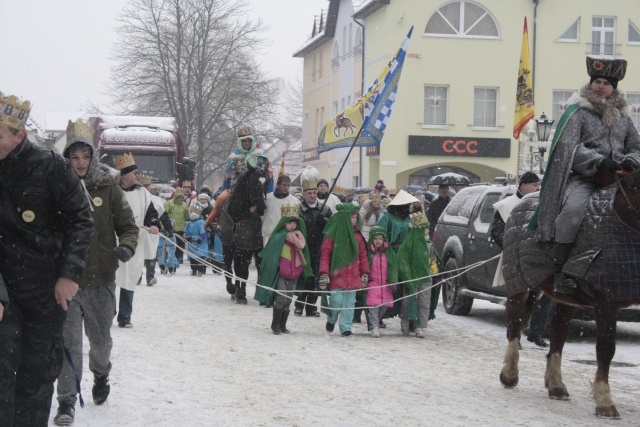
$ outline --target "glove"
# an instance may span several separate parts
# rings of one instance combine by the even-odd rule
[[[197,238],[196,241],[196,243],[202,243],[202,238]]]
[[[119,246],[113,249],[113,251],[114,255],[122,262],[124,263],[128,261],[132,258],[133,254],[130,249],[127,248],[127,247]]]
[[[189,242],[193,242],[194,241],[193,237],[189,236],[184,239]]]
[[[366,287],[369,281],[369,276],[366,274],[364,274],[361,276],[363,287]]]
[[[600,163],[599,169],[603,169],[613,173],[621,169],[620,165],[617,161],[609,159],[604,159],[601,164]]]
[[[625,171],[630,172],[636,169],[634,164],[631,160],[627,159],[620,163],[621,168]]]
[[[327,274],[321,274],[319,278],[319,287],[321,290],[325,290],[330,282],[329,277]]]
[[[173,232],[171,231],[165,231],[165,233],[168,238],[172,238],[173,236]]]

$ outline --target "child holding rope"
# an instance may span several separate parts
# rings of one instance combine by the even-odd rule
[[[429,320],[435,318],[434,312],[437,302],[439,291],[432,287],[432,279],[428,276],[439,273],[438,265],[439,260],[436,250],[429,238],[429,222],[423,212],[418,212],[410,215],[411,223],[411,230],[400,246],[397,256],[399,263],[399,280],[405,283],[401,285],[402,295],[409,298],[403,299],[400,313],[402,334],[410,335],[409,323],[412,319],[416,324],[416,338],[425,338],[424,331]]]
[[[325,327],[328,332],[332,332],[338,319],[341,333],[343,337],[353,337],[351,329],[353,321],[356,298],[356,290],[360,289],[368,283],[370,271],[367,255],[366,243],[358,227],[360,220],[357,207],[351,204],[338,204],[336,208],[337,212],[331,216],[324,230],[325,238],[321,249],[319,274],[320,272],[319,284],[320,290],[330,289],[329,311],[322,309],[329,316]]]
[[[164,228],[161,231],[157,251],[158,264],[162,275],[169,277],[174,274],[179,265],[175,252],[176,242],[176,237],[170,229]],[[173,220],[169,221],[173,224]]]
[[[369,319],[372,326],[371,334],[372,338],[379,338],[379,323],[388,307],[393,307],[394,294],[396,289],[396,285],[387,286],[388,283],[394,283],[398,282],[398,268],[396,256],[388,242],[385,230],[381,227],[377,226],[372,226],[369,231],[369,239],[368,243],[369,255],[369,262],[371,273],[367,287],[366,298],[366,302],[369,312]]]
[[[273,334],[277,335],[290,332],[286,327],[295,286],[301,273],[306,277],[312,277],[309,253],[305,238],[306,234],[305,222],[299,219],[299,205],[284,204],[280,207],[281,211],[281,219],[274,229],[266,245],[259,255],[262,259],[258,279],[258,285],[254,299],[268,307],[273,305],[273,315],[271,327]],[[273,292],[275,288],[279,293]]]
[[[197,205],[192,205],[189,209],[189,221],[185,227],[184,232],[184,237],[189,243],[186,249],[190,260],[191,270],[191,275],[201,277],[206,271],[206,265],[200,260],[206,260],[208,257],[208,234],[204,227],[205,220],[202,214],[202,208]]]

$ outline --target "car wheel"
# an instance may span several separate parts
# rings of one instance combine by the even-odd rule
[[[448,314],[465,316],[469,314],[473,304],[473,298],[466,296],[460,295],[459,291],[464,282],[464,276],[450,277],[448,276],[455,276],[461,272],[459,271],[455,271],[449,275],[445,274],[442,286],[442,293],[443,303],[445,310]],[[452,258],[447,261],[443,271],[445,273],[458,269],[459,267],[456,259]]]

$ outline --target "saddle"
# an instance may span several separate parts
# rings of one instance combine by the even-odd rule
[[[239,249],[246,250],[258,250],[262,248],[261,221],[260,217],[254,214],[246,219],[236,222],[231,217],[227,212],[231,197],[225,200],[219,217],[220,232],[219,235],[223,245],[234,246]]]

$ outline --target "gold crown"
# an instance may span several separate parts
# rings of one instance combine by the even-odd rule
[[[133,157],[131,153],[125,153],[121,156],[116,156],[114,163],[116,169],[121,170],[130,166],[134,166],[135,162]]]
[[[412,228],[417,228],[429,226],[429,224],[428,220],[425,215],[424,212],[420,211],[419,212],[413,213],[410,215],[411,223]]]
[[[312,190],[316,190],[318,186],[318,180],[314,179],[308,179],[302,181],[302,187],[303,191]]]
[[[138,180],[140,184],[145,185],[143,186],[151,185],[152,183],[153,178],[151,176],[141,175]]]
[[[299,205],[282,204],[280,208],[281,210],[281,217],[298,217],[299,215]]]
[[[174,197],[181,196],[185,196],[185,190],[182,188],[176,188],[174,195]]]
[[[197,205],[192,205],[189,210],[191,214],[192,213],[195,213],[199,215],[202,213],[202,208]]]
[[[242,137],[246,136],[253,135],[253,132],[251,128],[249,127],[242,127],[237,129],[237,137]]]
[[[31,108],[31,103],[28,101],[21,102],[16,96],[12,95],[5,97],[0,91],[0,123],[12,128],[20,130],[25,127]]]
[[[182,181],[182,185],[183,187],[187,187],[191,188],[192,186],[192,185],[191,181],[185,180],[186,181]]]
[[[382,201],[382,195],[379,193],[369,193],[369,199],[372,201]]]
[[[81,119],[78,119],[75,123],[69,120],[66,132],[67,136],[67,144],[71,141],[76,142],[83,142],[91,146],[93,145],[93,129],[91,125],[90,121],[85,122]]]

